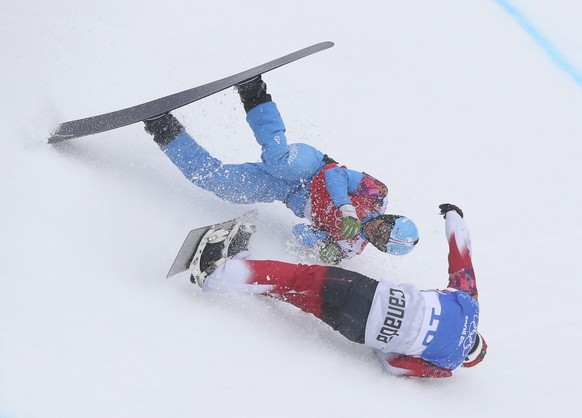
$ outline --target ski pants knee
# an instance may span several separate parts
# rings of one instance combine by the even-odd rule
[[[240,203],[245,204],[263,202],[284,201],[293,189],[293,185],[282,180],[273,178],[261,163],[227,164],[212,156],[191,137],[186,131],[182,132],[162,150],[180,170],[186,178],[199,187],[212,193],[224,200],[234,203]]]
[[[274,102],[266,102],[255,107],[248,112],[247,121],[253,132],[256,140],[262,149],[261,160],[267,170],[274,178],[281,179],[295,183],[308,182],[323,168],[323,153],[310,145],[299,143],[288,144],[285,133],[286,129],[276,105]]]

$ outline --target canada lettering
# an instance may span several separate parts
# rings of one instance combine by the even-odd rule
[[[397,336],[402,324],[402,319],[404,316],[404,311],[406,304],[404,292],[400,290],[391,288],[389,292],[390,296],[388,299],[389,305],[383,325],[376,339],[384,343],[388,343],[395,336]]]

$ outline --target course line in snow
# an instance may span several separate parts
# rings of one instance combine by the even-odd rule
[[[559,50],[527,19],[525,15],[508,1],[506,0],[495,0],[509,15],[515,19],[518,23],[526,32],[550,57],[557,66],[571,76],[578,85],[582,86],[582,72],[573,66]]]

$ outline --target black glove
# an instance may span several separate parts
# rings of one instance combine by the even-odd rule
[[[448,203],[443,204],[439,205],[440,211],[440,215],[442,215],[446,220],[446,213],[452,211],[454,211],[458,213],[462,218],[464,217],[463,213],[461,209],[455,205]]]

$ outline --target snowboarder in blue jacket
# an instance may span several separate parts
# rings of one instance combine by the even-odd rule
[[[418,231],[414,223],[404,216],[384,214],[387,204],[388,189],[384,184],[370,175],[341,166],[331,158],[312,146],[301,143],[288,144],[282,119],[262,79],[258,76],[238,85],[237,89],[247,115],[247,120],[262,150],[261,161],[241,164],[226,164],[212,156],[189,135],[179,121],[170,113],[144,121],[146,130],[169,158],[191,182],[225,200],[234,203],[244,204],[279,201],[284,203],[296,216],[308,219],[312,223],[296,225],[292,231],[301,244],[315,250],[322,261],[332,264],[361,253],[368,241],[381,251],[396,255],[408,254],[418,242]]]

